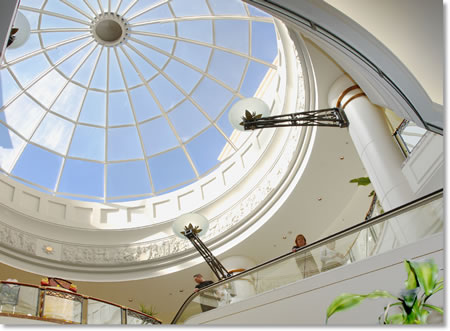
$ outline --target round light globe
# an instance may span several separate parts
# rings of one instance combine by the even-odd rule
[[[12,49],[17,48],[21,46],[29,39],[30,35],[30,25],[26,17],[21,12],[17,12],[17,13],[13,27],[19,29],[17,33],[13,36],[15,36],[15,40],[13,42],[8,48]]]
[[[197,235],[200,236],[204,235],[207,231],[209,226],[209,222],[207,218],[199,214],[195,213],[189,213],[179,216],[172,224],[172,229],[175,235],[183,239],[187,238],[180,232],[185,231],[185,226],[188,226],[190,222],[194,227],[198,226],[202,231]]]
[[[236,129],[240,131],[245,131],[244,126],[239,124],[243,121],[242,119],[245,115],[245,111],[248,110],[251,114],[256,113],[256,115],[262,114],[262,117],[266,117],[269,116],[270,112],[268,105],[260,99],[256,98],[246,98],[238,101],[232,106],[230,110],[228,115],[231,125]]]

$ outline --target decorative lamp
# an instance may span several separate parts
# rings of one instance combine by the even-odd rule
[[[179,216],[172,224],[172,230],[180,238],[188,239],[204,259],[218,279],[221,280],[231,276],[231,275],[200,239],[199,236],[204,235],[208,229],[209,223],[205,216],[194,213],[189,213]]]
[[[252,115],[257,116],[266,117],[270,114],[270,110],[268,106],[265,102],[260,99],[256,98],[246,98],[238,101],[232,106],[228,114],[229,120],[232,126],[236,129],[240,131],[245,131],[244,126],[240,123],[242,123],[247,111]]]
[[[13,28],[18,29],[17,32],[13,33],[11,37],[10,38],[12,37],[12,41],[9,45],[8,48],[12,49],[17,48],[21,46],[29,39],[30,35],[30,25],[26,17],[19,11],[18,10],[13,27]]]
[[[229,115],[229,121],[234,128],[241,131],[265,128],[290,127],[293,126],[314,126],[337,127],[343,128],[348,127],[349,123],[347,118],[342,108],[331,108],[315,110],[286,114],[271,116],[267,116],[269,113],[269,108],[262,100],[255,98],[247,98],[239,101],[234,104],[230,110]]]
[[[197,234],[199,236],[203,236],[208,230],[209,226],[209,222],[205,216],[195,213],[188,213],[178,217],[172,224],[172,229],[175,235],[181,238],[186,239],[185,235],[182,233],[185,232],[185,226],[192,224],[193,228],[196,228],[200,230]]]

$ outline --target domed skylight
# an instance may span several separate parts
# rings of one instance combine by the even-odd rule
[[[5,173],[18,180],[48,193],[71,198],[99,201],[133,200],[158,195],[190,184],[214,170],[223,160],[219,156],[225,147],[234,152],[241,146],[231,139],[232,128],[228,120],[228,111],[233,103],[242,98],[254,95],[269,69],[276,69],[278,49],[273,19],[255,8],[236,0],[47,0],[22,0],[19,12],[27,18],[31,31],[27,41],[20,47],[8,48],[0,72],[1,85],[0,138],[0,166]]]

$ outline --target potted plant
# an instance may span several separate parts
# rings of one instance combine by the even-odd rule
[[[395,299],[397,302],[390,303],[384,308],[384,312],[379,317],[380,324],[426,324],[430,311],[436,311],[443,315],[443,308],[426,303],[432,295],[443,289],[443,279],[438,281],[438,274],[439,270],[437,264],[430,260],[423,262],[416,262],[405,260],[404,264],[408,275],[405,286],[398,297],[386,291],[380,290],[376,290],[366,295],[356,294],[344,293],[335,298],[328,308],[326,315],[326,323],[334,313],[351,308],[361,303],[364,299],[369,298],[373,299],[384,298]],[[392,307],[398,308],[399,312],[395,314],[389,314]]]

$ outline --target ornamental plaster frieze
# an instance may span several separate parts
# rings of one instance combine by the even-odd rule
[[[62,247],[62,253],[61,257],[63,261],[71,261],[71,263],[82,264],[111,265],[147,262],[153,260],[165,258],[175,254],[183,252],[187,250],[192,250],[192,246],[189,241],[181,239],[175,236],[171,236],[158,241],[154,241],[126,247],[108,247],[82,246],[70,244],[64,244]],[[224,233],[232,228],[244,223],[254,211],[261,209],[271,194],[272,195],[282,183],[290,167],[291,160],[296,156],[297,147],[301,133],[301,129],[293,129],[291,133],[288,137],[284,152],[277,162],[276,166],[272,168],[271,172],[257,185],[255,189],[236,205],[229,208],[226,212],[211,220],[209,229],[203,238],[206,243],[210,240],[218,239]]]
[[[46,259],[63,261],[78,265],[124,265],[142,263],[170,257],[172,255],[193,249],[189,241],[181,239],[175,236],[171,236],[158,240],[132,245],[116,247],[112,246],[79,245],[66,243],[46,238],[42,238],[7,225],[0,221],[0,246],[32,256]],[[254,212],[264,208],[266,202],[277,190],[283,184],[283,180],[291,168],[291,161],[297,156],[299,140],[302,135],[301,129],[293,128],[287,138],[282,155],[271,170],[249,194],[237,204],[231,207],[225,212],[211,220],[209,230],[203,239],[205,242],[217,240],[226,232],[245,223]],[[42,254],[42,250],[48,247],[58,247],[59,254]]]
[[[36,255],[36,249],[37,245],[36,244],[37,238],[31,234],[12,228],[0,222],[0,240],[1,246],[6,246],[25,253],[27,254]]]

